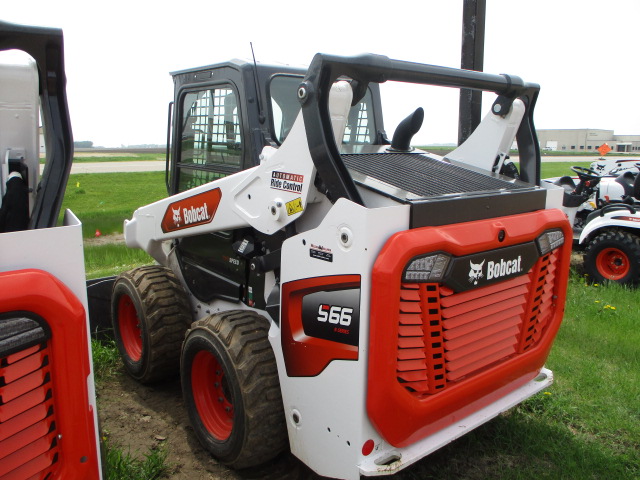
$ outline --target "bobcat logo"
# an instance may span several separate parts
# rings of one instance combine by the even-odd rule
[[[483,260],[480,264],[475,264],[470,261],[469,282],[473,282],[474,285],[477,285],[479,279],[483,278],[482,268],[486,260]]]
[[[179,227],[181,222],[181,217],[180,208],[176,209],[173,209],[172,207],[173,216],[173,220],[175,224],[176,227]]]

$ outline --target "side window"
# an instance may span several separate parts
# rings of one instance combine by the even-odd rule
[[[241,169],[242,155],[242,143],[238,103],[236,93],[228,86],[216,86],[202,90],[187,92],[182,98],[181,106],[182,118],[180,137],[180,151],[178,163],[178,191],[184,191],[236,172]]]
[[[283,75],[277,75],[272,78],[270,85],[271,109],[273,126],[273,132],[277,141],[281,144],[288,134],[300,110],[300,104],[296,95],[297,89],[302,77]],[[368,90],[360,102],[351,108],[348,116],[348,120],[342,140],[342,144],[371,144],[375,142],[375,129],[373,112],[371,111],[373,107],[372,92]]]
[[[269,87],[271,103],[273,130],[277,142],[282,143],[288,134],[301,108],[296,93],[302,77],[282,75],[275,75],[271,81]]]

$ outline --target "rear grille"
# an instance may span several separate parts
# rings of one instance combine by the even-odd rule
[[[456,293],[438,284],[402,284],[398,320],[397,379],[408,391],[417,396],[430,395],[445,389],[448,385],[469,377],[496,363],[522,353],[534,346],[542,337],[546,326],[553,314],[556,263],[558,259],[558,250],[540,258],[527,274],[485,287]]]
[[[45,336],[44,331],[38,335],[37,329],[17,329],[23,331],[17,332],[12,328],[13,336],[1,335],[8,328],[1,328],[0,335],[3,345],[11,345],[11,354],[4,354],[0,360],[0,477],[4,480],[15,479],[48,478],[55,467],[58,455],[57,433],[54,408],[51,376],[50,353],[46,342],[33,344],[34,337]],[[4,327],[11,323],[13,327],[20,324],[30,327],[37,322],[23,318],[3,322],[0,327]],[[26,340],[29,345],[18,351],[20,340]]]
[[[416,197],[425,199],[446,195],[490,191],[514,191],[531,189],[528,185],[515,183],[493,175],[488,172],[483,173],[445,161],[434,159],[423,154],[409,153],[378,153],[374,154],[343,154],[342,158],[348,168],[412,194]]]

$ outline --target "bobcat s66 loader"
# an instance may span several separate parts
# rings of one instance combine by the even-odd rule
[[[545,388],[552,382],[552,373],[543,367],[563,315],[572,236],[566,216],[560,211],[563,190],[553,185],[540,186],[540,155],[533,124],[533,112],[540,87],[509,75],[496,75],[404,62],[372,54],[348,58],[317,54],[307,71],[235,61],[174,73],[175,97],[171,110],[167,172],[168,198],[141,208],[125,224],[126,244],[147,251],[159,264],[123,273],[113,285],[112,312],[116,339],[130,375],[146,383],[180,372],[185,403],[198,440],[220,461],[236,469],[264,463],[288,445],[295,456],[323,476],[346,479],[393,474]],[[425,115],[439,115],[419,108],[399,125],[390,143],[383,128],[379,83],[390,81],[491,91],[497,95],[490,112],[467,141],[444,158],[409,146]],[[520,151],[520,171],[505,166],[515,137]],[[408,113],[421,103],[416,97],[406,106]]]

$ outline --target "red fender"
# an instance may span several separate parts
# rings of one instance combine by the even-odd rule
[[[40,344],[10,354],[0,359],[0,477],[4,479],[50,478],[55,479],[99,479],[100,474],[93,406],[89,399],[88,377],[92,373],[85,309],[76,296],[60,281],[49,273],[40,270],[28,269],[0,273],[0,316],[15,312],[17,317],[25,316],[46,324],[50,333],[49,339]]]

